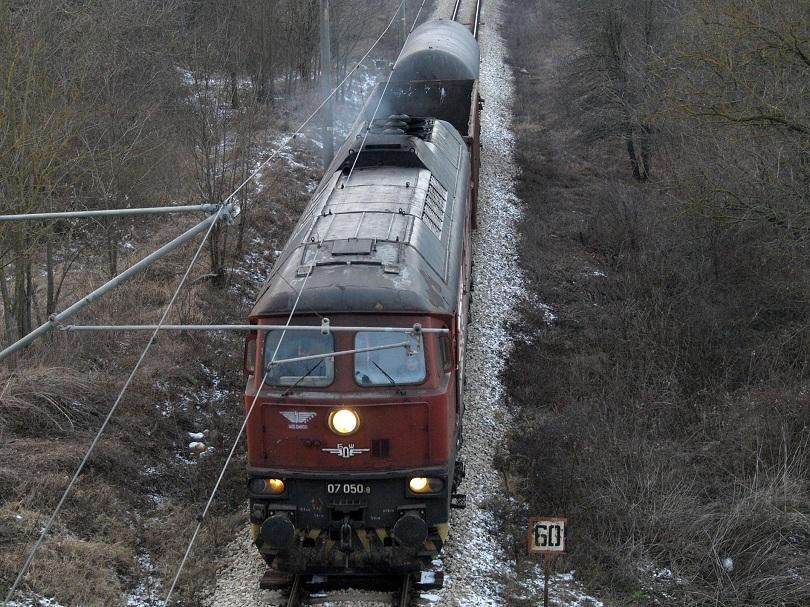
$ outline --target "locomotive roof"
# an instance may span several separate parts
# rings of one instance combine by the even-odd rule
[[[351,145],[358,146],[366,125],[360,125],[344,143],[297,224],[251,312],[252,317],[290,313],[305,279],[306,285],[296,307],[296,314],[350,312],[454,313],[456,307],[460,275],[461,250],[468,197],[469,169],[468,151],[461,135],[447,122],[401,116],[375,122],[358,157]]]

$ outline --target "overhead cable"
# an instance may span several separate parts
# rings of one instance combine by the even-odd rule
[[[364,146],[377,114],[383,102],[385,94],[393,76],[396,65],[394,63],[389,72],[388,77],[384,86],[378,102],[370,119],[367,123],[361,143],[355,156],[345,183],[348,184],[352,176],[354,170]],[[410,31],[412,32],[418,19],[424,4],[424,0],[414,20]]]
[[[206,237],[223,212],[223,207],[220,207],[220,211],[204,220],[154,252],[142,259],[126,270],[105,283],[60,313],[51,315],[47,321],[0,352],[0,361],[33,342],[41,336],[54,330],[63,322],[129,279],[134,275],[150,266],[156,261],[179,247],[200,233],[207,230]]]
[[[198,523],[192,535],[168,593],[164,602],[164,607],[168,606],[169,602],[198,535],[212,504],[227,469],[244,432],[247,424],[263,387],[267,379],[267,374],[263,372],[263,377],[230,450],[205,506],[204,510],[198,517]],[[303,281],[297,297],[288,317],[286,325],[290,325],[307,282],[312,272],[311,268]],[[270,364],[275,364],[277,354],[288,329],[285,327],[273,354]]]
[[[198,523],[190,540],[163,605],[167,607],[189,556],[221,483],[228,466],[240,441],[268,375],[263,373],[263,377],[232,446],[203,511],[198,518]],[[294,138],[318,112],[347,80],[352,73],[356,71],[392,26],[401,7],[405,4],[406,0],[401,0],[400,4],[384,30],[356,65],[307,119],[290,139]],[[299,303],[308,279],[313,271],[311,267],[304,279],[287,321],[286,326],[271,358],[271,364],[275,363],[278,352]]]
[[[39,536],[25,562],[8,592],[4,602],[8,603],[11,599],[30,566],[36,553],[42,544],[69,494],[89,459],[144,359],[155,340],[159,328],[165,321],[205,244],[221,211],[220,210],[211,222],[193,257],[176,289],[171,299],[164,310],[157,328],[155,329],[143,350],[136,364],[119,393],[115,401],[98,431],[46,524],[41,530]]]

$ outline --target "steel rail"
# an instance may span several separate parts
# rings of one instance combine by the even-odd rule
[[[456,4],[455,5],[451,16],[451,20],[454,21],[457,19],[461,3],[462,0],[456,0]]]
[[[129,216],[159,214],[169,214],[189,212],[205,212],[212,213],[217,211],[221,205],[213,204],[186,205],[159,207],[91,210],[20,214],[0,215],[0,221],[7,222],[33,220],[49,220],[86,218],[110,216]]]
[[[288,598],[286,603],[286,607],[297,607],[301,605],[302,583],[301,578],[302,576],[298,574],[294,576],[289,592]]]
[[[331,332],[406,332],[441,334],[449,334],[449,328],[424,328],[420,326],[386,327],[340,326],[330,326],[326,329],[320,325],[297,325],[293,326],[277,325],[215,325],[150,325],[62,325],[57,328],[61,331],[70,332],[128,331],[149,331],[153,330],[172,331],[207,331],[266,332],[276,330],[299,331],[315,331],[327,334]]]
[[[49,320],[0,352],[0,362],[29,344],[41,336],[54,330],[66,320],[133,276],[176,249],[197,235],[208,230],[210,226],[221,218],[221,213],[217,213],[207,218],[151,254],[145,257],[128,269],[102,285],[60,313],[52,315]]]
[[[410,598],[412,582],[412,576],[409,574],[404,574],[399,595],[399,599],[397,603],[398,607],[408,607],[410,602]]]
[[[478,40],[478,31],[480,22],[481,2],[483,0],[476,0],[476,4],[474,21],[472,25],[472,33],[475,39]],[[462,0],[457,0],[453,10],[451,18],[452,21],[459,21],[459,16]]]

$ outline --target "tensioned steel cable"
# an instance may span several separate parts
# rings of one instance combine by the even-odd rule
[[[36,553],[39,549],[74,485],[110,421],[119,404],[157,335],[160,328],[156,328],[91,444],[46,525],[42,530],[32,550],[4,599],[4,605],[10,601],[31,564]],[[406,0],[402,0],[386,27],[363,56],[341,81],[309,116],[304,121],[294,133],[286,138],[281,145],[246,178],[222,203],[217,213],[217,219],[221,216],[229,202],[274,159],[285,149],[290,141],[296,138],[355,71],[359,69],[365,60],[390,29],[400,8],[405,4]],[[202,249],[217,221],[213,221],[209,227],[171,300],[164,311],[158,326],[162,326]],[[234,445],[234,450],[243,431],[248,418],[253,409],[252,405]],[[199,529],[199,525],[182,564],[184,564]],[[213,492],[202,518],[207,512],[214,495]],[[221,474],[214,491],[218,488],[222,476]],[[227,465],[233,454],[233,449],[226,463]],[[176,585],[176,577],[171,589]]]
[[[413,32],[414,29],[421,13],[426,3],[426,0],[423,0],[419,8],[415,17],[412,25],[409,31],[409,33]]]
[[[137,362],[122,388],[69,483],[47,523],[42,529],[36,542],[5,598],[4,604],[8,604],[28,570],[36,553],[40,547],[59,513],[66,499],[84,468],[138,370],[155,340],[160,327],[165,321],[205,244],[216,222],[212,221],[174,293],[171,299],[164,310],[157,327],[152,333]],[[226,206],[222,205],[217,212],[217,216],[221,215]]]
[[[369,132],[372,127],[375,118],[383,102],[385,93],[391,81],[396,65],[394,65],[390,71],[379,100],[371,117],[366,127],[363,138],[353,161],[348,175],[344,184],[348,184],[352,176],[354,170],[364,146]],[[421,6],[415,18],[410,31],[412,32],[422,9]],[[424,7],[424,1],[422,5]]]
[[[200,531],[233,456],[244,432],[249,419],[267,379],[268,373],[263,372],[263,377],[241,426],[209,497],[203,511],[199,516],[197,525],[176,573],[169,591],[163,604],[166,607],[169,602],[198,535]],[[304,279],[279,340],[271,359],[270,365],[274,363],[280,347],[292,320],[309,277],[313,273],[311,268]]]
[[[374,111],[365,129],[363,138],[353,161],[348,175],[344,184],[348,184],[351,178],[362,151],[375,118],[384,99],[384,96],[393,75],[395,69],[391,68],[389,75]]]
[[[397,13],[407,0],[401,0],[400,4],[386,27],[362,57],[336,86],[331,91],[295,131],[284,140],[280,147],[276,150],[264,161],[224,200],[222,204],[226,204],[230,202],[236,194],[240,191],[262,171],[262,169],[283,151],[291,140],[296,138],[337,92],[353,73],[358,70],[384,36],[390,29],[395,20]]]
[[[263,372],[263,377],[250,406],[210,495],[205,507],[199,518],[198,523],[190,540],[163,605],[168,606],[169,602],[203,524],[212,504],[227,469],[244,432],[248,421],[250,417],[267,378],[267,374]],[[400,9],[405,4],[406,0],[402,0],[384,30],[355,66],[321,103],[318,107],[299,128],[292,137],[288,138],[282,146],[282,149],[290,139],[295,138],[309,121],[322,109],[335,93],[362,64],[362,63],[390,29],[393,24]],[[302,284],[285,326],[289,326],[307,282],[312,272],[311,268]],[[271,364],[274,362],[286,332],[286,328],[284,329],[271,359]],[[270,160],[268,159],[248,179],[252,178]]]

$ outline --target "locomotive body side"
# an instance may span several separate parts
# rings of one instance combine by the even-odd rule
[[[360,329],[335,332],[259,330],[249,338],[251,357],[246,392],[250,516],[257,548],[272,567],[290,573],[327,573],[412,571],[428,565],[447,537],[450,503],[464,472],[456,460],[461,437],[464,348],[470,289],[471,235],[478,176],[478,94],[476,80],[399,82],[377,88],[322,180],[283,251],[251,314],[252,324],[283,326],[294,309],[292,324],[317,326],[328,316],[331,327],[390,328],[386,333]],[[267,363],[314,354],[327,357],[293,363]],[[381,112],[385,119],[371,120],[382,94]],[[342,415],[356,424],[343,433]]]

